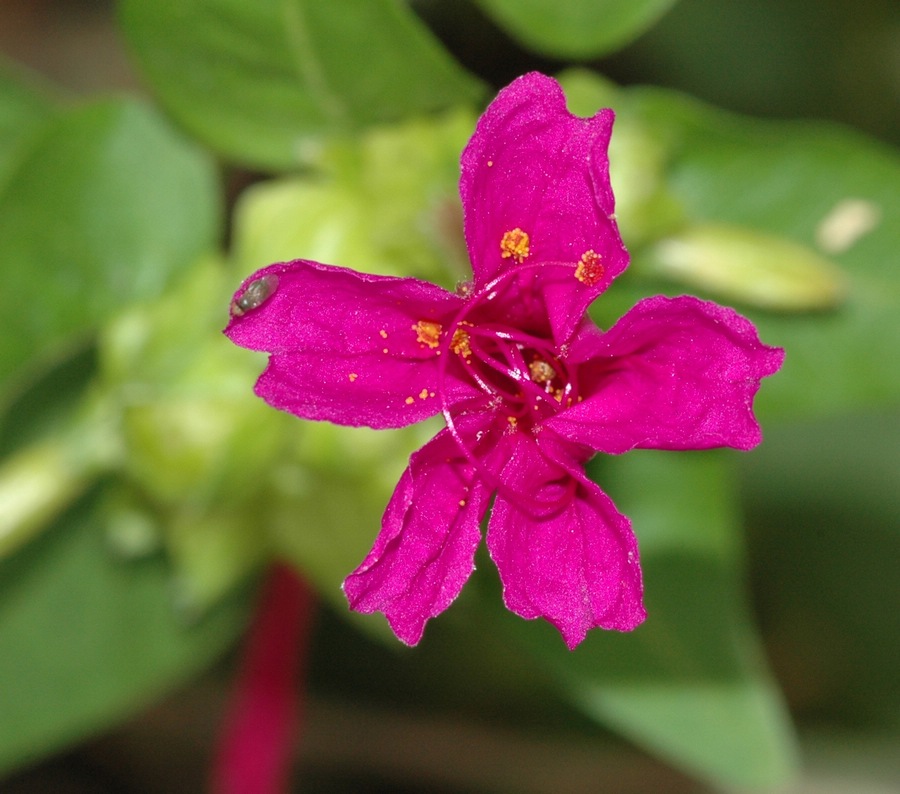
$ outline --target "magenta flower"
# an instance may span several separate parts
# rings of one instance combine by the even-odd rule
[[[573,649],[592,627],[630,631],[645,619],[637,544],[628,520],[583,470],[595,451],[614,455],[634,448],[693,449],[728,446],[749,450],[762,439],[751,405],[761,379],[779,369],[784,351],[762,345],[752,323],[729,309],[690,297],[644,299],[606,332],[587,317],[586,307],[626,268],[629,259],[616,227],[607,152],[613,120],[610,109],[585,120],[569,114],[557,82],[535,73],[517,79],[490,104],[462,156],[460,190],[474,279],[452,292],[416,279],[375,276],[304,260],[272,265],[253,274],[235,294],[227,335],[238,345],[271,353],[268,366],[256,384],[256,392],[273,406],[305,418],[373,428],[402,427],[442,412],[447,426],[413,455],[386,509],[381,530],[370,553],[342,585],[353,610],[384,613],[398,638],[413,646],[420,640],[426,622],[452,604],[472,571],[482,521],[494,496],[487,532],[487,548],[500,573],[506,607],[524,618],[546,617]]]

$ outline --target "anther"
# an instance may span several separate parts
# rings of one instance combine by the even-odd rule
[[[604,274],[604,268],[601,262],[601,256],[592,250],[588,250],[582,256],[575,270],[575,278],[588,286],[593,286],[601,280]]]
[[[432,321],[421,320],[412,326],[417,335],[416,341],[433,349],[438,348],[442,327],[440,324]]]
[[[530,239],[528,234],[518,227],[509,231],[504,234],[500,245],[502,258],[513,258],[520,264],[529,256],[530,250]]]

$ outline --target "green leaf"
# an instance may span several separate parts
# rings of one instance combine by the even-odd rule
[[[461,207],[458,193],[459,155],[475,125],[474,115],[467,111],[454,111],[430,119],[419,119],[379,128],[344,144],[327,148],[317,164],[325,176],[316,180],[290,177],[257,184],[243,194],[236,209],[233,255],[242,276],[267,263],[302,258],[347,266],[362,271],[395,275],[411,275],[451,286],[472,274],[462,235]]]
[[[594,57],[616,50],[636,38],[648,28],[674,4],[676,0],[570,0],[563,2],[556,0],[475,0],[478,4],[512,35],[531,48],[546,55],[575,59]]]
[[[665,129],[677,152],[671,163],[670,182],[691,220],[732,223],[778,235],[824,253],[845,272],[848,293],[844,304],[829,314],[785,315],[748,311],[766,342],[786,347],[784,370],[766,382],[758,400],[763,411],[791,417],[830,414],[866,406],[895,405],[900,397],[900,368],[888,364],[900,358],[900,274],[895,265],[900,243],[900,205],[896,200],[896,187],[900,182],[900,157],[887,147],[836,126],[774,122],[756,122],[716,111],[677,95],[643,89],[634,92],[635,110],[651,123]],[[836,246],[824,232],[847,207],[850,200],[869,208],[874,225],[858,226]]]
[[[726,458],[714,453],[680,454],[643,451],[607,461],[598,478],[633,524],[640,541],[649,619],[631,634],[593,631],[575,652],[568,652],[552,627],[509,621],[517,637],[556,679],[577,707],[600,722],[615,729],[687,771],[721,786],[764,788],[784,783],[796,771],[794,740],[786,710],[762,660],[762,652],[743,597],[736,495]]]
[[[26,142],[49,120],[53,117],[54,109],[49,99],[29,85],[15,73],[13,67],[0,59],[0,185],[2,185],[7,175],[12,169]]]
[[[808,422],[780,423],[768,429],[765,443],[752,455],[742,456],[742,495],[755,559],[761,562],[755,574],[757,602],[781,678],[790,687],[797,710],[827,716],[835,724],[900,729],[900,680],[896,671],[900,650],[900,612],[891,606],[900,600],[896,563],[900,555],[900,412],[894,409],[877,413],[826,418]]]
[[[0,563],[0,696],[0,771],[28,763],[119,720],[210,663],[237,635],[245,622],[244,598],[234,599],[192,626],[178,619],[171,606],[169,573],[160,559],[150,558],[127,563],[113,557],[105,543],[95,499],[77,509],[54,528],[15,556]]]
[[[89,393],[77,401],[62,427],[24,445],[0,460],[0,559],[11,553],[42,530],[79,497],[101,476],[113,468],[120,460],[120,450],[116,428],[116,417],[107,402]]]
[[[630,270],[592,308],[603,326],[609,325],[637,300],[651,293],[681,294],[687,289],[711,300],[732,301],[756,323],[764,342],[786,348],[784,369],[764,383],[756,402],[761,414],[792,418],[833,415],[846,411],[897,405],[900,400],[900,368],[892,364],[900,358],[900,270],[895,266],[900,243],[900,204],[896,200],[896,187],[900,182],[900,157],[896,151],[852,131],[829,124],[755,120],[720,111],[674,92],[651,88],[617,89],[580,71],[565,78],[578,86],[578,113],[592,113],[599,103],[613,104],[619,116],[611,145],[611,174],[614,191],[635,194],[635,186],[622,180],[664,182],[665,196],[679,206],[678,227],[654,228],[647,216],[658,204],[655,191],[647,201],[630,200],[620,209],[621,224],[634,259]],[[820,262],[807,277],[809,291],[825,276],[845,298],[833,311],[780,313],[762,311],[752,289],[743,289],[744,303],[737,302],[735,291],[696,287],[687,280],[659,279],[657,242],[693,238],[709,229],[726,228],[744,238],[743,250],[733,254],[751,260],[786,256],[793,248],[797,252],[777,296],[768,295],[766,304],[785,302],[798,287],[790,281],[812,261]],[[619,156],[631,148],[629,138],[638,134],[652,139],[655,155],[643,173]],[[719,256],[720,283],[738,276],[729,257]],[[711,266],[699,254],[695,266]],[[640,229],[635,240],[627,234],[628,229]]]
[[[284,430],[290,418],[273,410],[253,394],[252,385],[262,366],[261,357],[234,346],[221,334],[236,281],[214,257],[204,257],[194,264],[162,299],[123,311],[99,336],[100,381],[120,420],[118,426],[124,451],[120,472],[127,486],[122,488],[109,515],[109,531],[116,544],[128,547],[135,525],[158,535],[171,559],[180,606],[199,614],[232,589],[267,557],[271,546],[258,504],[274,463],[290,441]]]
[[[33,377],[58,356],[80,343],[126,303],[156,297],[189,261],[215,244],[219,222],[216,178],[210,160],[177,136],[148,108],[132,101],[104,101],[78,108],[46,127],[0,190],[0,267],[4,292],[8,297],[0,340],[0,406],[27,377]]]
[[[480,84],[456,65],[426,29],[399,0],[265,0],[249,3],[238,0],[121,0],[123,26],[143,72],[169,111],[197,136],[233,159],[264,168],[285,169],[307,161],[322,134],[344,134],[363,126],[474,99],[482,92]]]

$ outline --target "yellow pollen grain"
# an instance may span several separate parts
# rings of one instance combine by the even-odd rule
[[[511,429],[515,429],[517,426],[517,417],[513,416],[508,416],[507,419]]]
[[[405,403],[408,405],[410,405],[414,403],[414,398],[410,396],[405,399]]]
[[[383,348],[382,351],[385,355],[386,354],[389,352],[388,348]]]
[[[388,336],[387,330],[381,329],[379,332],[379,334],[382,338],[386,339]]]
[[[601,262],[601,256],[592,250],[588,250],[582,256],[575,270],[575,278],[588,286],[593,286],[601,280],[604,274],[604,268]]]
[[[428,396],[428,390],[424,388],[423,388],[419,395],[418,395],[420,399],[425,400]]]
[[[493,167],[494,164],[492,159],[487,161],[487,166],[489,167]]]
[[[465,507],[466,503],[466,500],[462,499],[460,499],[458,503],[460,507]]]
[[[530,250],[530,239],[528,234],[518,227],[509,231],[504,234],[500,244],[502,258],[513,258],[519,263],[529,256]]]
[[[438,347],[442,328],[440,324],[432,321],[421,320],[411,327],[417,333],[417,341],[421,344],[426,345],[433,350]]]
[[[358,375],[357,373],[349,373],[349,377],[348,375],[350,381],[353,382],[357,379]]]

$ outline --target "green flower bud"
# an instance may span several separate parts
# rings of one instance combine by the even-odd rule
[[[710,293],[717,297],[771,310],[794,312],[831,309],[840,304],[846,296],[847,280],[844,273],[834,264],[807,247],[785,239],[737,226],[710,223],[692,226],[655,244],[646,254],[643,263],[656,274]]]

